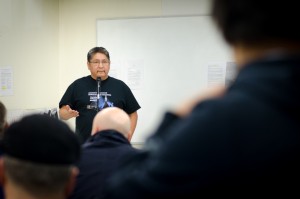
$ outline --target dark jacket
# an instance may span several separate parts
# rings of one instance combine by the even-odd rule
[[[279,193],[299,195],[300,177],[300,57],[276,56],[278,57],[269,57],[250,63],[242,68],[235,81],[223,97],[209,100],[199,103],[188,117],[182,119],[168,112],[157,131],[146,143],[145,147],[149,151],[144,153],[144,157],[138,156],[115,174],[111,179],[106,198],[128,198],[132,199],[155,198],[193,198],[212,197],[216,195],[243,198],[247,196],[279,196]]]
[[[78,167],[80,172],[77,178],[77,181],[75,189],[69,199],[92,199],[101,198],[103,189],[106,185],[106,181],[113,172],[115,172],[121,162],[128,160],[132,155],[138,153],[138,149],[133,148],[127,139],[121,134],[115,131],[111,130],[106,130],[97,133],[93,136],[87,140],[82,149],[82,155]]]

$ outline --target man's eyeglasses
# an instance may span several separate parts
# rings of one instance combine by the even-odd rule
[[[93,66],[97,66],[101,64],[104,66],[108,66],[109,62],[110,64],[109,60],[101,60],[103,61],[96,60],[98,61],[94,61],[88,62]]]

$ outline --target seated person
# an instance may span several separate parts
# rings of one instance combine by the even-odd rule
[[[102,197],[103,188],[106,184],[106,181],[110,176],[118,167],[121,163],[127,159],[132,155],[138,153],[138,149],[133,147],[128,140],[128,136],[130,136],[130,119],[127,113],[121,109],[116,107],[108,107],[98,112],[93,121],[91,136],[83,146],[81,159],[78,165],[80,172],[77,178],[77,183],[73,193],[71,194],[70,199],[81,199],[98,198]]]
[[[80,154],[80,143],[77,137],[66,124],[59,120],[42,114],[34,114],[23,117],[20,121],[10,124],[5,133],[1,145],[3,151],[3,155],[0,160],[0,179],[3,185],[6,199],[14,198],[62,199],[67,197],[73,189],[78,169],[73,165],[78,161]]]

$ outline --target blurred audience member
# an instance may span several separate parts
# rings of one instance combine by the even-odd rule
[[[108,107],[98,112],[93,121],[91,136],[83,146],[81,159],[78,165],[80,172],[77,178],[77,183],[73,193],[70,198],[73,199],[92,199],[101,198],[103,194],[103,188],[105,187],[107,178],[115,171],[122,162],[127,160],[134,154],[138,154],[138,149],[133,148],[128,140],[128,136],[130,136],[130,119],[127,113],[121,109],[116,107]]]
[[[28,199],[61,199],[66,198],[71,192],[74,186],[78,169],[73,165],[78,161],[80,153],[80,142],[76,136],[66,124],[59,120],[42,114],[32,114],[24,117],[20,120],[13,123],[8,127],[4,135],[1,146],[4,153],[0,160],[0,178],[3,185],[6,199],[13,199],[17,198]]]
[[[3,136],[3,134],[5,130],[8,126],[7,117],[7,110],[4,104],[0,101],[0,140],[2,140]]]
[[[7,110],[4,104],[0,101],[0,141],[2,141],[3,136],[4,132],[8,126],[7,117]],[[4,198],[3,189],[2,185],[0,185],[0,199],[3,199]],[[0,150],[0,155],[1,157],[3,152],[1,148]]]
[[[212,17],[225,39],[232,48],[239,71],[235,81],[225,90],[216,90],[181,104],[172,111],[167,113],[157,131],[146,141],[144,158],[138,156],[123,166],[110,178],[106,198],[120,199],[127,198],[133,199],[156,198],[199,198],[206,197],[213,198],[218,196],[234,198],[255,197],[280,197],[280,193],[284,198],[299,197],[300,139],[300,29],[296,28],[299,17],[298,1],[287,0],[283,2],[277,1],[245,0],[212,0]]]

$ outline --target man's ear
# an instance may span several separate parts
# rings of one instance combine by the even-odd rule
[[[71,170],[71,174],[70,175],[69,180],[66,185],[66,188],[65,192],[66,196],[69,196],[71,194],[74,189],[75,188],[77,175],[79,174],[79,169],[77,167],[73,167]]]
[[[4,183],[5,180],[3,179],[5,179],[4,172],[4,162],[3,157],[0,157],[0,183],[3,187]]]
[[[87,67],[89,71],[91,69],[90,64],[87,60]]]

